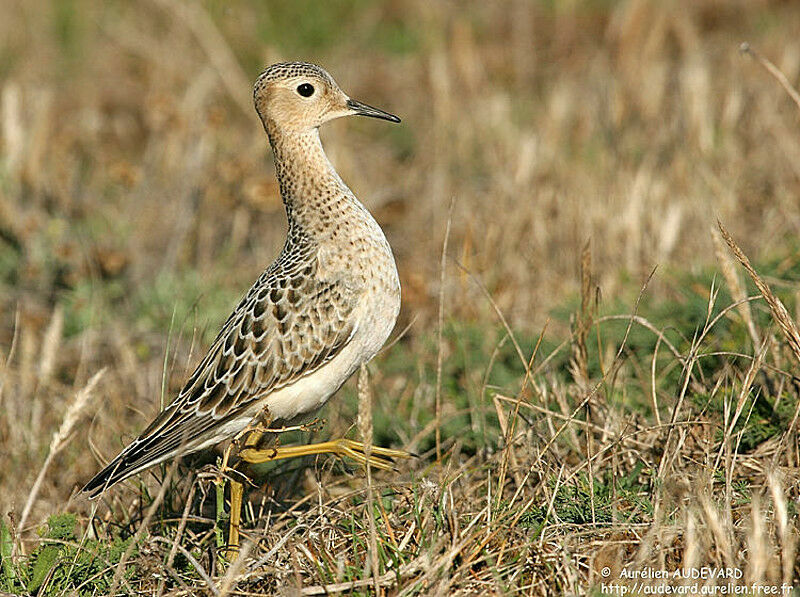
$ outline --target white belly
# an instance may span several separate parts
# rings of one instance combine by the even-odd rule
[[[320,368],[285,387],[270,394],[262,404],[266,406],[272,419],[290,422],[315,412],[323,406],[327,401],[363,363],[368,362],[383,345],[394,327],[400,306],[398,297],[382,297],[379,305],[365,303],[359,310],[362,315],[352,339],[333,359]]]
[[[271,419],[289,422],[318,410],[341,386],[359,366],[362,361],[350,342],[338,355],[322,367],[283,388],[272,393],[263,403],[268,409]]]

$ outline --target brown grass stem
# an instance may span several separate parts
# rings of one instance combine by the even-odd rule
[[[747,42],[743,42],[740,46],[740,52],[750,55],[776,79],[800,110],[800,94],[791,84],[783,72],[779,69],[769,60],[758,52]]]
[[[55,457],[67,444],[72,435],[73,427],[79,420],[94,395],[95,388],[106,372],[105,368],[97,372],[87,383],[83,388],[76,393],[66,412],[59,428],[53,435],[49,447],[47,456],[39,472],[27,499],[20,518],[19,528],[24,529],[32,508],[35,502],[46,474]]]
[[[437,321],[437,351],[435,397],[435,418],[436,422],[435,433],[436,461],[441,462],[441,424],[442,408],[441,399],[442,365],[444,349],[443,342],[444,311],[445,293],[447,250],[451,227],[453,210],[455,203],[455,196],[451,201],[449,206],[441,253]]]

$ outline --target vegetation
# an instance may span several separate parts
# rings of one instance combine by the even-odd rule
[[[604,594],[612,581],[633,589],[623,570],[737,569],[742,578],[670,579],[717,595],[726,584],[800,586],[800,474],[797,318],[800,294],[800,113],[790,94],[756,57],[738,52],[745,40],[784,74],[790,89],[800,87],[800,7],[791,2],[726,3],[713,0],[644,0],[502,3],[339,0],[327,3],[155,0],[145,3],[29,0],[2,5],[0,70],[0,592],[19,594],[314,594]],[[370,366],[369,391],[350,381],[321,413],[317,424],[281,438],[283,444],[345,435],[416,453],[393,471],[364,471],[333,458],[295,459],[248,469],[243,552],[234,564],[223,558],[226,506],[216,484],[216,452],[151,470],[90,503],[76,491],[174,396],[235,302],[282,245],[285,222],[268,148],[250,101],[250,85],[262,67],[280,59],[306,59],[325,65],[352,96],[402,115],[402,127],[380,127],[353,119],[324,128],[325,145],[341,173],[385,227],[400,266],[404,306],[395,336]],[[717,229],[719,220],[787,311],[765,300]]]
[[[56,595],[73,592],[83,595],[92,595],[108,591],[113,581],[114,570],[131,544],[132,536],[124,540],[110,537],[101,542],[91,539],[80,540],[76,532],[77,521],[75,514],[55,514],[48,519],[46,530],[42,529],[40,545],[27,558],[13,561],[10,543],[3,551],[4,563],[2,589],[11,592],[28,592],[41,595]],[[123,578],[131,578],[136,571],[133,565],[123,565]],[[8,527],[2,522],[2,533],[8,533]],[[130,552],[135,556],[138,550],[134,549]]]

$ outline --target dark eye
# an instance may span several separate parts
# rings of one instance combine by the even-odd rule
[[[314,88],[311,84],[307,83],[302,83],[297,87],[297,91],[301,96],[306,97],[310,97],[314,92]]]

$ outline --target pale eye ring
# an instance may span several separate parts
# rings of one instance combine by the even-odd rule
[[[300,96],[308,98],[313,95],[315,90],[311,84],[307,83],[302,83],[297,87],[297,91]]]

